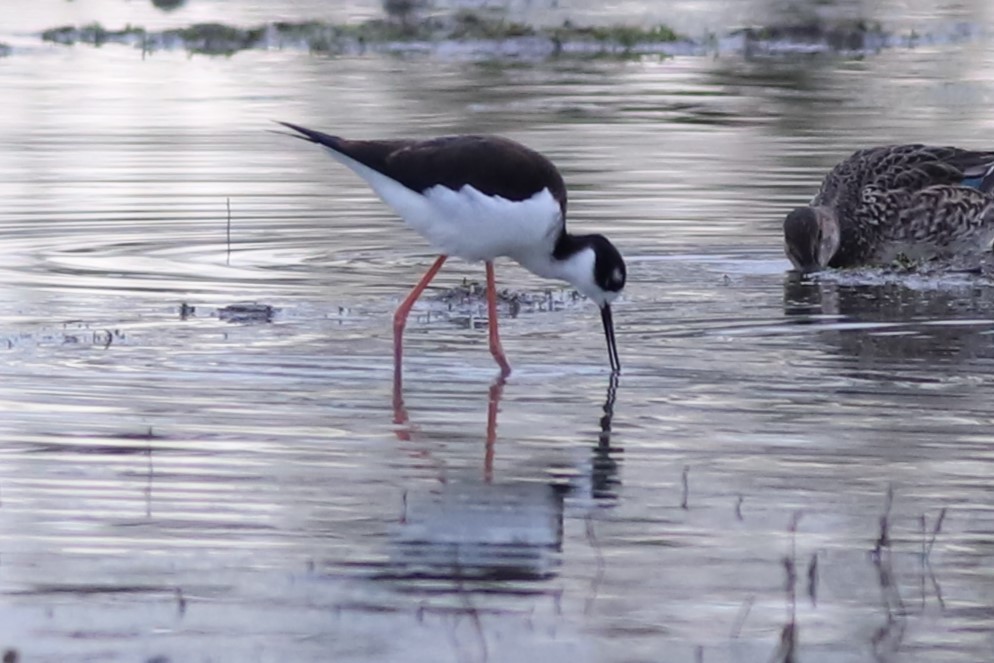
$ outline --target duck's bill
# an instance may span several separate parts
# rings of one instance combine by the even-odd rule
[[[604,304],[601,308],[601,315],[607,343],[611,368],[613,373],[620,373],[620,361],[618,355],[614,329],[611,309],[609,304]]]

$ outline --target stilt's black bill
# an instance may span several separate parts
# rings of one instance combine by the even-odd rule
[[[605,304],[601,309],[601,315],[604,327],[607,343],[612,372],[616,373],[620,372],[620,362],[617,349],[613,324],[612,313],[609,305]]]

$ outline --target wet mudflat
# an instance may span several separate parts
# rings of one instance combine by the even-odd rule
[[[225,59],[165,50],[144,58],[130,47],[45,44],[35,34],[56,24],[135,22],[159,29],[206,20],[273,21],[265,4],[191,2],[171,14],[133,3],[53,3],[51,13],[23,12],[0,39],[15,47],[0,63],[0,280],[0,644],[27,661],[520,661],[976,661],[988,657],[994,620],[991,404],[994,400],[994,286],[985,275],[867,270],[800,281],[788,275],[778,230],[784,211],[809,199],[824,171],[857,146],[917,140],[990,148],[993,61],[987,5],[885,3],[871,20],[924,33],[964,21],[977,29],[971,38],[858,56],[571,58],[508,61],[368,54],[324,57],[296,50],[250,50]],[[435,256],[349,173],[311,147],[269,132],[273,118],[371,138],[498,131],[553,157],[570,186],[570,226],[611,236],[629,260],[629,286],[614,311],[624,373],[612,381],[595,306],[508,263],[498,263],[498,280],[510,293],[500,328],[514,374],[501,386],[486,346],[485,305],[464,282],[482,281],[482,266],[450,261],[408,325],[403,410],[393,407],[391,312]],[[672,3],[676,29],[697,35],[710,4]],[[370,18],[378,8],[359,5],[327,20]],[[617,20],[581,6],[583,20]],[[729,14],[714,28],[733,28],[743,17]],[[756,1],[755,16],[778,9]]]

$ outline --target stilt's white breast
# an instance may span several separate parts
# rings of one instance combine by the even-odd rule
[[[538,251],[550,255],[562,224],[560,207],[548,189],[543,189],[526,200],[512,201],[499,197],[485,195],[467,184],[456,192],[441,185],[433,187],[423,192],[430,211],[425,215],[402,215],[410,225],[441,251],[470,260],[490,260],[498,256],[508,256],[520,260],[522,255]]]

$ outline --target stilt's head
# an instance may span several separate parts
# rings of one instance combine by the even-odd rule
[[[786,254],[796,270],[806,273],[818,271],[826,267],[838,249],[840,242],[840,231],[837,217],[826,207],[802,207],[793,210],[786,217],[783,225]]]
[[[620,368],[610,305],[625,286],[627,274],[625,263],[619,251],[608,239],[601,235],[570,236],[564,234],[556,248],[554,256],[560,263],[560,274],[582,294],[594,301],[601,309],[601,315],[606,337],[612,371],[618,372]]]

